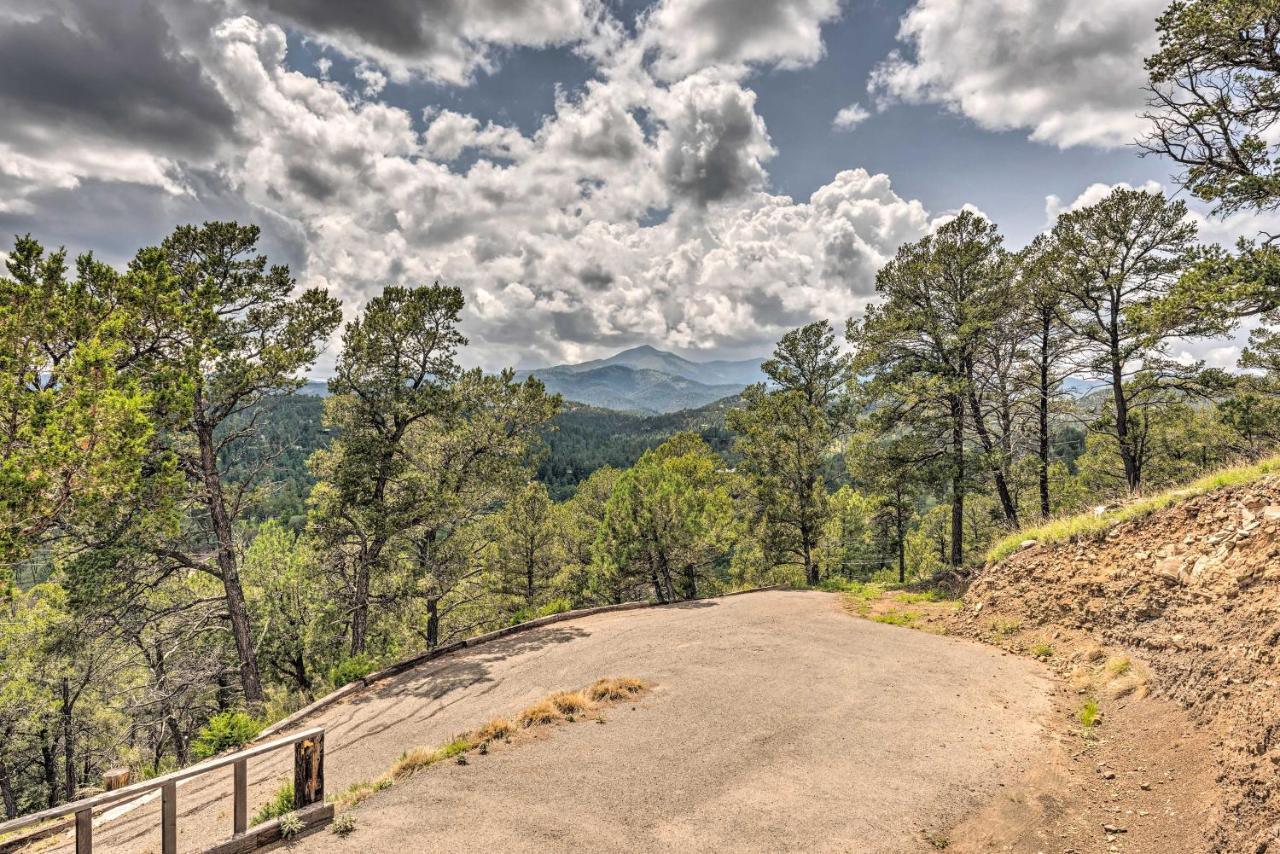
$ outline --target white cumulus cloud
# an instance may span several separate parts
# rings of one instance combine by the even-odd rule
[[[900,22],[899,40],[905,45],[873,69],[868,89],[883,102],[938,103],[990,130],[1027,130],[1031,139],[1062,147],[1081,145],[1112,147],[1131,143],[1145,128],[1138,116],[1143,107],[1144,57],[1156,49],[1154,20],[1167,4],[1163,0],[917,0]]]

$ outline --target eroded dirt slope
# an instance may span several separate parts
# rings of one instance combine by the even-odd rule
[[[966,595],[964,609],[946,620],[950,630],[1032,651],[1034,644],[1059,644],[1059,662],[1071,662],[1067,674],[1084,692],[1097,690],[1103,705],[1146,690],[1180,705],[1213,746],[1220,769],[1218,803],[1211,805],[1209,848],[1226,852],[1280,852],[1280,670],[1276,649],[1280,638],[1280,478],[1271,477],[1182,501],[1146,517],[1121,524],[1099,539],[1052,546],[1033,544],[978,574]],[[1112,649],[1089,648],[1092,641]]]

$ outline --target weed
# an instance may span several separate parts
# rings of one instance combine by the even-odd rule
[[[519,714],[518,719],[521,726],[525,728],[548,725],[562,719],[563,715],[554,703],[549,699],[544,699],[526,708]]]
[[[588,696],[593,700],[599,702],[614,702],[626,699],[639,694],[645,690],[646,685],[642,680],[628,677],[601,679],[594,683],[587,691]]]
[[[910,626],[920,617],[919,613],[910,611],[898,611],[894,609],[888,609],[882,613],[873,616],[872,619],[876,622],[898,626]]]
[[[341,837],[349,836],[356,828],[356,817],[350,813],[343,813],[335,818],[330,827],[331,832]]]
[[[411,775],[418,770],[429,766],[437,761],[436,751],[422,747],[415,747],[403,753],[399,759],[393,764],[390,773],[393,779],[401,779]]]
[[[281,836],[285,839],[294,839],[304,828],[304,824],[301,818],[296,815],[296,813],[290,812],[280,816],[278,820]]]
[[[1007,638],[1014,634],[1022,627],[1020,622],[1015,620],[1006,620],[998,619],[991,622],[991,630],[997,637]]]
[[[256,825],[284,815],[294,810],[294,788],[292,782],[287,782],[280,787],[271,798],[260,808],[251,821],[251,825]]]
[[[1077,718],[1085,729],[1087,731],[1091,730],[1097,723],[1101,715],[1098,703],[1095,699],[1090,698],[1083,703],[1077,713]]]
[[[1053,653],[1053,649],[1051,645],[1045,642],[1037,642],[1031,648],[1030,652],[1033,657],[1042,660],[1046,660],[1052,657]]]
[[[1129,658],[1124,657],[1109,660],[1106,665],[1107,672],[1113,677],[1119,677],[1129,672],[1131,668],[1131,662]]]
[[[515,728],[511,722],[504,718],[496,718],[491,720],[472,734],[473,739],[483,745],[489,742],[507,738],[511,735]]]
[[[333,798],[334,802],[345,807],[351,807],[357,805],[377,792],[385,790],[393,785],[393,779],[389,776],[384,776],[372,781],[362,781],[354,783],[341,793]]]

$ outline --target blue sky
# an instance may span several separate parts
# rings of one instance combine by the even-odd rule
[[[1090,200],[1119,182],[1177,189],[1167,163],[1139,158],[1131,143],[1143,132],[1142,58],[1151,51],[1162,0],[657,0],[645,3],[595,0],[372,0],[357,7],[339,0],[15,0],[0,11],[0,47],[9,66],[0,88],[0,228],[121,262],[178,223],[231,217],[263,226],[265,250],[292,267],[301,284],[327,287],[345,302],[348,317],[387,283],[448,282],[464,289],[470,362],[490,367],[584,360],[645,342],[697,358],[758,356],[786,329],[822,316],[840,324],[874,300],[874,274],[902,242],[922,236],[946,215],[968,204],[994,219],[1015,247],[1049,225],[1055,212]],[[1222,223],[1198,212],[1207,239],[1222,240],[1269,225],[1249,216]],[[1194,345],[1189,352],[1229,361],[1234,351]],[[846,128],[832,122],[850,106],[865,117]],[[315,369],[322,377],[332,362],[332,349]]]

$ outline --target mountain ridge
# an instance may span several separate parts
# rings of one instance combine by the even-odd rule
[[[550,392],[560,394],[568,401],[611,410],[644,414],[667,414],[687,409],[696,409],[739,394],[750,384],[764,380],[760,365],[765,359],[695,361],[643,344],[602,359],[517,371],[517,379],[533,376],[542,381]]]

